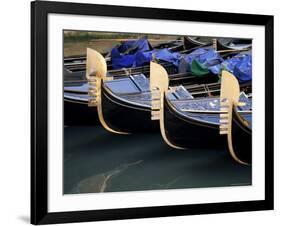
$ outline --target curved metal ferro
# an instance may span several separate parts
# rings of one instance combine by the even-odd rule
[[[234,160],[241,164],[247,165],[249,164],[239,159],[234,150],[232,140],[232,113],[233,108],[239,106],[243,105],[243,103],[239,103],[240,88],[237,80],[236,77],[229,72],[227,71],[222,71],[221,89],[220,100],[220,111],[225,113],[220,113],[220,134],[223,135],[227,135],[228,147],[229,151],[231,155]]]
[[[88,107],[89,106],[90,107],[94,106],[97,107],[98,116],[99,120],[104,128],[110,132],[118,134],[128,134],[128,133],[117,131],[111,128],[110,127],[106,122],[103,116],[102,105],[101,90],[102,82],[111,79],[106,77],[107,69],[106,61],[102,55],[93,49],[87,48],[86,70],[86,77],[88,81],[89,85],[89,89],[88,93],[92,98],[89,99]]]
[[[165,69],[160,65],[156,63],[152,62],[150,62],[150,80],[151,102],[151,120],[159,120],[160,125],[160,129],[162,137],[167,144],[171,147],[177,149],[186,149],[175,145],[170,142],[166,135],[164,121],[164,104],[165,92],[167,92],[168,91],[169,81],[168,75]]]

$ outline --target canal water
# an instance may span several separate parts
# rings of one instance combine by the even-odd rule
[[[209,187],[251,185],[251,167],[241,165],[232,160],[227,150],[219,149],[197,150],[176,150],[171,148],[166,145],[161,137],[160,133],[147,134],[120,135],[109,133],[100,126],[91,126],[87,127],[64,127],[64,194],[108,192],[135,191],[169,189],[198,188]]]

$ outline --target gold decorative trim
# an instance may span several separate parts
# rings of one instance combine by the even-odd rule
[[[171,147],[177,149],[185,149],[185,148],[172,144],[167,137],[166,134],[164,122],[164,104],[165,92],[167,92],[168,91],[169,81],[168,75],[165,69],[160,65],[156,63],[152,62],[150,64],[150,80],[151,102],[151,120],[159,120],[160,126],[160,130],[163,140],[164,138],[165,143],[169,145]]]
[[[111,77],[107,78],[106,76],[107,68],[106,62],[104,58],[101,54],[94,50],[89,48],[87,48],[86,70],[86,77],[89,83],[89,87],[88,94],[93,98],[89,98],[89,101],[88,106],[91,107],[97,107],[98,117],[100,122],[104,128],[110,132],[118,134],[128,134],[128,133],[115,130],[111,128],[110,127],[106,122],[103,116],[102,106],[101,89],[102,83],[103,81],[112,80],[112,78]]]
[[[250,165],[249,164],[239,159],[234,150],[232,140],[232,116],[233,108],[235,108],[239,105],[240,106],[244,104],[239,102],[240,88],[237,80],[236,77],[229,72],[227,71],[222,71],[221,91],[220,98],[220,109],[223,113],[220,114],[220,134],[223,135],[227,135],[228,147],[230,154],[234,160],[241,164],[248,165]]]

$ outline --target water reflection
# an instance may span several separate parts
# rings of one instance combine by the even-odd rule
[[[168,189],[221,186],[242,185],[251,185],[251,167],[240,165],[233,161],[226,150],[175,150],[164,144],[160,134],[137,134],[128,136],[112,134],[97,126],[92,127],[64,127],[64,193],[68,194],[100,192],[135,191],[157,189]]]

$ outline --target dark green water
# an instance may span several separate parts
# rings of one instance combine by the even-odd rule
[[[240,165],[232,160],[227,150],[176,150],[168,147],[162,139],[160,134],[148,134],[118,135],[109,133],[99,126],[92,127],[64,127],[64,193],[68,194],[81,193],[104,192],[133,191],[159,189],[170,189],[243,185],[251,185],[251,167]]]

